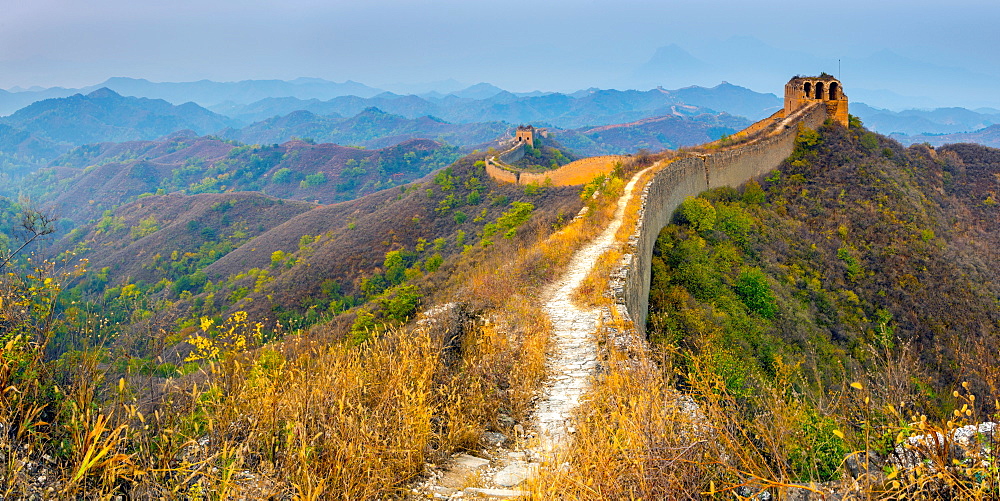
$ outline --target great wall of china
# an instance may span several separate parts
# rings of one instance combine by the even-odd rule
[[[652,250],[659,231],[668,223],[673,212],[685,198],[721,186],[738,186],[760,176],[777,167],[793,150],[795,137],[800,127],[816,128],[828,118],[848,126],[848,102],[839,81],[828,75],[817,77],[794,77],[785,86],[785,107],[766,119],[757,122],[727,139],[703,146],[706,153],[688,153],[663,162],[657,166],[652,177],[642,189],[640,214],[635,231],[629,238],[622,263],[611,279],[611,290],[621,316],[632,321],[640,335],[644,334],[647,312]],[[536,129],[522,126],[518,128],[511,148],[486,159],[486,171],[494,180],[525,185],[533,183],[561,186],[583,184],[597,175],[610,172],[624,157],[618,156],[593,157],[573,162],[552,171],[540,172],[522,172],[508,166],[524,157],[526,145],[531,143]]]
[[[500,465],[488,489],[470,488],[468,494],[497,498],[512,498],[527,495],[515,488],[536,472],[540,462],[554,460],[573,433],[572,415],[600,368],[598,330],[601,324],[615,317],[625,320],[623,329],[614,332],[612,341],[637,354],[646,351],[645,333],[653,247],[661,229],[668,224],[674,212],[683,200],[709,189],[725,186],[735,187],[762,176],[780,165],[793,151],[796,137],[801,128],[818,128],[827,118],[848,126],[847,100],[839,81],[827,75],[808,78],[794,77],[785,87],[785,108],[724,140],[705,145],[696,152],[686,153],[659,162],[632,176],[620,200],[613,220],[602,233],[575,253],[566,272],[546,290],[543,307],[552,322],[551,349],[547,361],[548,379],[537,402],[534,421],[539,443],[513,460],[495,458]],[[522,158],[530,138],[520,129],[512,147],[486,160],[486,171],[495,180],[523,185],[548,181],[555,185],[583,184],[598,174],[610,172],[621,157],[596,157],[568,164],[556,170],[539,173],[519,172],[508,165]],[[603,253],[616,248],[622,251],[623,257],[609,278],[607,295],[613,298],[615,312],[594,308],[590,309],[574,304],[572,295]],[[636,225],[626,241],[615,237],[631,199],[640,196]],[[469,475],[482,476],[488,460],[473,458],[484,463],[467,471]]]
[[[829,118],[836,119],[824,102],[804,102],[799,108],[782,111],[749,128],[736,138],[705,145],[703,152],[685,154],[659,162],[632,177],[619,204],[613,221],[602,234],[575,254],[569,268],[547,294],[545,308],[552,322],[553,347],[548,360],[550,383],[546,385],[537,405],[535,420],[542,450],[557,452],[571,435],[573,412],[598,371],[600,363],[597,356],[598,326],[617,318],[625,320],[609,340],[637,354],[646,351],[645,333],[653,247],[660,231],[670,220],[673,213],[684,199],[716,187],[741,185],[774,169],[793,152],[796,135],[802,127],[816,128]],[[621,249],[623,257],[609,278],[607,295],[613,298],[615,311],[588,309],[572,304],[570,297],[603,253],[615,248]],[[635,226],[626,241],[615,238],[616,229],[621,225],[630,199],[636,196],[640,197]]]
[[[735,187],[762,176],[780,165],[793,151],[796,137],[801,128],[816,128],[829,119],[848,126],[847,99],[838,80],[826,75],[810,78],[793,77],[785,87],[785,108],[729,138],[705,145],[696,152],[686,153],[657,163],[632,177],[619,204],[614,220],[602,234],[575,254],[568,270],[546,294],[546,309],[552,322],[554,343],[548,362],[549,380],[538,403],[535,419],[542,448],[555,451],[569,435],[572,413],[598,369],[596,331],[603,315],[605,322],[612,316],[625,320],[626,328],[616,334],[615,343],[626,343],[636,350],[645,351],[645,323],[647,316],[651,259],[656,238],[683,200],[709,189],[725,186]],[[615,312],[584,309],[571,303],[570,296],[603,253],[615,248],[621,249],[623,257],[609,279],[607,295],[613,298]],[[640,196],[636,225],[626,241],[615,239],[615,232],[622,223],[629,199]],[[596,160],[588,168],[600,164],[605,173],[614,168],[614,161]],[[512,182],[526,184],[523,173]],[[503,176],[494,179],[510,182],[505,168]],[[524,141],[516,141],[515,148],[524,147]],[[562,169],[575,167],[570,163]]]

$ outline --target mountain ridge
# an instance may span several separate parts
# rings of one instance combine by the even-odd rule
[[[202,134],[214,132],[232,124],[231,119],[217,114],[190,102],[175,106],[164,100],[123,96],[104,86],[85,95],[80,93],[64,98],[54,98],[36,102],[21,109],[9,116],[0,118],[0,122],[46,137],[54,141],[77,145],[108,141],[150,140],[170,134],[179,130],[190,129]]]

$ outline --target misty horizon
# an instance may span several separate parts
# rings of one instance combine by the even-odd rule
[[[767,4],[675,2],[669,5],[649,5],[638,1],[584,3],[557,1],[519,9],[502,2],[471,4],[448,0],[417,5],[395,0],[358,4],[296,0],[285,4],[181,1],[165,5],[140,5],[118,0],[104,0],[84,6],[58,0],[47,0],[28,4],[7,3],[0,27],[0,88],[83,88],[117,76],[166,82],[321,79],[337,82],[352,81],[398,93],[427,93],[448,82],[472,85],[483,81],[513,92],[570,92],[590,88],[638,89],[713,86],[725,81],[760,92],[780,94],[783,84],[794,74],[840,73],[850,98],[889,108],[912,102],[914,107],[949,106],[1000,106],[990,89],[1000,67],[1000,56],[991,50],[1000,6],[970,0],[943,9],[929,2],[840,3],[834,8],[825,3],[780,2]],[[655,61],[661,73],[647,71]]]

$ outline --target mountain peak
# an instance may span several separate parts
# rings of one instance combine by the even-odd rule
[[[488,99],[504,92],[504,90],[489,83],[482,82],[458,91],[452,92],[451,94],[461,98],[478,99]]]
[[[122,96],[116,92],[112,90],[107,87],[102,87],[89,93],[86,97],[93,99],[113,99],[122,98]]]

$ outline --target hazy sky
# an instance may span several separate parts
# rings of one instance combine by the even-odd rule
[[[657,47],[674,43],[690,49],[736,36],[752,36],[774,47],[800,50],[823,58],[860,57],[885,48],[908,57],[995,75],[1000,73],[999,29],[1000,5],[994,0],[955,0],[950,2],[914,0],[778,1],[684,0],[680,1],[586,0],[489,1],[461,0],[285,0],[278,2],[251,0],[0,0],[0,88],[59,85],[77,87],[98,83],[115,75],[170,81],[316,77],[339,81],[350,79],[375,86],[454,79],[469,83],[487,81],[511,90],[573,90],[593,86],[610,87],[651,57]],[[772,90],[778,91],[788,75],[780,75]],[[739,74],[728,80],[740,84]]]

